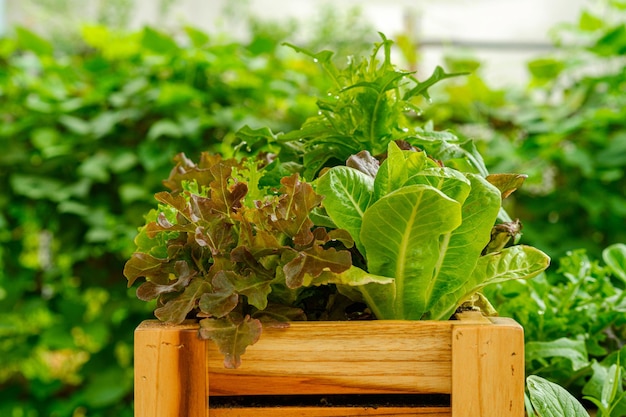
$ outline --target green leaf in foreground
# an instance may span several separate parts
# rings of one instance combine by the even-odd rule
[[[370,291],[368,286],[363,288],[364,296],[379,319],[420,319],[427,307],[432,279],[440,265],[442,239],[461,224],[461,205],[434,188],[422,185],[410,185],[381,198],[368,209],[364,216],[360,237],[368,255],[368,268],[370,273],[395,278],[395,287],[376,287]]]
[[[590,417],[584,408],[570,393],[560,386],[535,375],[532,375],[527,378],[527,385],[532,405],[535,410],[540,417]]]
[[[523,245],[511,246],[499,252],[479,257],[475,267],[468,281],[460,288],[443,296],[431,310],[431,319],[445,319],[451,315],[458,304],[463,302],[485,286],[515,279],[529,279],[536,276],[548,267],[550,259],[546,254],[536,248]]]
[[[347,230],[354,239],[356,247],[365,254],[359,236],[364,213],[372,200],[374,185],[374,179],[360,171],[347,167],[335,167],[318,179],[316,191],[326,197],[323,202],[326,212],[330,215],[337,227]]]

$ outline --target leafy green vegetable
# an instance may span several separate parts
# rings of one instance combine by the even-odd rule
[[[501,192],[480,176],[440,167],[423,152],[403,151],[393,142],[389,146],[388,155],[373,179],[367,174],[349,167],[332,167],[316,181],[316,189],[325,196],[323,203],[326,213],[337,226],[350,232],[366,262],[367,271],[376,275],[394,277],[393,285],[380,286],[373,284],[358,288],[378,318],[391,319],[447,319],[457,307],[485,285],[510,279],[529,278],[538,274],[548,266],[548,257],[536,249],[519,246],[483,256],[482,251],[491,239],[491,231],[500,210]]]
[[[157,299],[156,317],[164,321],[178,324],[194,312],[202,317],[201,335],[213,339],[225,355],[225,366],[236,367],[246,346],[259,338],[261,322],[254,314],[267,308],[271,299],[273,309],[278,303],[290,308],[293,300],[270,296],[275,286],[283,286],[295,292],[304,285],[313,286],[336,284],[352,286],[370,283],[389,283],[389,278],[375,276],[353,267],[349,249],[353,243],[349,235],[340,230],[328,231],[322,228],[315,228],[308,216],[323,201],[310,185],[301,181],[297,174],[282,178],[279,189],[260,188],[256,179],[264,167],[260,162],[241,161],[203,153],[198,165],[181,154],[177,158],[177,163],[165,183],[172,191],[155,194],[160,203],[158,215],[144,226],[138,237],[138,249],[127,262],[124,271],[130,286],[139,278],[147,279],[137,290],[138,297],[144,300]],[[265,196],[262,200],[246,201],[248,193]],[[149,253],[165,254],[161,259]]]
[[[375,155],[386,152],[388,144],[393,141],[407,138],[412,135],[406,127],[407,113],[421,111],[413,104],[417,96],[428,97],[428,89],[438,82],[447,78],[464,75],[460,73],[448,74],[439,66],[427,80],[420,82],[408,72],[397,70],[391,62],[391,47],[393,42],[380,33],[382,41],[376,44],[369,59],[358,59],[353,57],[345,68],[339,69],[332,61],[333,52],[327,51],[315,53],[290,45],[294,49],[309,56],[320,65],[334,82],[334,88],[325,98],[318,100],[319,115],[308,118],[300,129],[281,135],[278,139],[282,142],[292,143],[297,142],[303,143],[303,162],[305,178],[312,179],[323,166],[343,164],[350,156],[365,150]],[[381,63],[378,57],[381,50],[383,55]]]
[[[622,283],[624,244],[608,246],[603,252],[604,265],[588,256],[584,250],[573,251],[559,260],[559,270],[548,270],[546,274],[529,281],[509,281],[485,288],[484,292],[501,314],[515,319],[525,328],[526,348],[526,372],[544,377],[562,386],[579,399],[586,395],[601,399],[602,387],[611,366],[626,358],[622,353],[626,332],[626,296]]]

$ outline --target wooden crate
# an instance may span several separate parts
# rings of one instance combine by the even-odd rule
[[[173,326],[154,321],[143,322],[135,331],[135,417],[330,416],[374,416],[469,417],[523,417],[524,359],[523,330],[519,324],[508,318],[486,319],[479,315],[463,315],[456,321],[388,321],[298,322],[285,329],[265,329],[259,341],[246,350],[241,367],[235,370],[223,368],[223,359],[212,342],[198,339],[196,323]]]

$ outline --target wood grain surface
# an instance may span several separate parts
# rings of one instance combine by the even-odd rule
[[[235,370],[223,368],[223,360],[213,343],[197,339],[197,324],[189,323],[175,327],[153,321],[142,322],[135,333],[135,417],[153,417],[314,416],[377,416],[410,415],[425,417],[523,417],[524,361],[523,330],[515,321],[503,318],[489,319],[471,313],[461,316],[459,320],[435,322],[395,321],[319,322],[292,323],[288,329],[265,329],[260,340],[243,355],[241,368]],[[313,394],[450,394],[450,407],[408,407],[399,406],[361,407],[301,407],[295,406],[256,408],[231,407],[208,409],[208,396],[274,395],[278,397]]]

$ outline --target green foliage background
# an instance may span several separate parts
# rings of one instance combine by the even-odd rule
[[[102,26],[87,27],[61,49],[32,32],[19,28],[10,37],[0,40],[0,340],[0,416],[132,416],[132,331],[141,320],[152,317],[153,306],[136,299],[133,289],[126,289],[121,269],[134,248],[133,239],[172,165],[171,158],[182,151],[194,158],[207,148],[229,155],[234,131],[242,126],[269,127],[275,132],[295,129],[316,110],[315,100],[329,89],[318,67],[308,58],[279,45],[295,28],[254,22],[250,39],[238,42],[187,28],[175,37],[152,28],[129,33]],[[525,223],[523,241],[548,252],[555,259],[572,249],[585,248],[591,259],[598,258],[606,245],[626,241],[626,118],[624,101],[626,36],[623,1],[606,1],[601,10],[583,12],[577,25],[557,31],[555,54],[529,63],[531,80],[523,91],[494,89],[478,74],[445,82],[419,120],[476,140],[491,172],[523,172],[530,175],[528,183],[513,196],[509,211]],[[596,368],[624,345],[624,322],[616,316],[623,303],[604,311],[599,291],[608,297],[623,293],[624,284],[599,267],[585,268],[591,261],[580,252],[573,253],[559,272],[528,286],[519,283],[497,289],[500,311],[510,311],[527,329],[527,342],[573,339],[562,357],[547,356],[546,350],[528,363],[530,372],[543,374],[578,392],[597,375]],[[305,46],[312,50],[333,49],[338,57],[360,53],[378,37],[354,19],[342,23],[330,14]],[[537,307],[572,291],[572,315],[596,324],[573,329],[557,318],[552,321],[539,317]],[[576,379],[567,379],[577,345],[589,353]],[[448,71],[465,70],[468,61],[449,60]],[[352,27],[350,34],[340,36],[332,28]],[[611,338],[601,336],[610,328]]]

